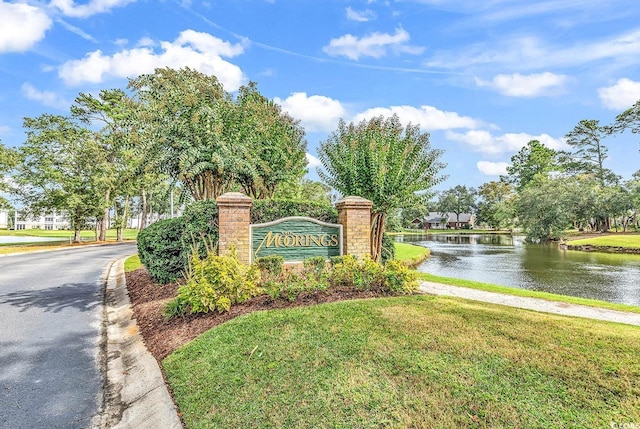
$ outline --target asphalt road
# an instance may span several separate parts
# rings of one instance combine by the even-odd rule
[[[136,253],[135,244],[119,244],[80,248],[58,251],[0,257],[0,428],[87,428],[93,425],[92,419],[99,413],[102,399],[103,378],[100,353],[103,316],[104,280],[111,263],[119,258]]]

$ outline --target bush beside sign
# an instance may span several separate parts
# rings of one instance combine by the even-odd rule
[[[272,255],[282,256],[286,262],[301,261],[307,258],[321,256],[327,258],[342,255],[342,225],[326,223],[312,218],[304,217],[287,217],[272,222],[260,224],[254,224],[250,226],[251,262],[261,257]]]

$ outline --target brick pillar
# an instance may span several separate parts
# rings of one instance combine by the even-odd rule
[[[349,254],[357,256],[361,261],[365,255],[371,255],[371,214],[372,202],[366,199],[355,196],[348,196],[337,202],[336,207],[338,211],[338,221],[343,227],[343,255]]]
[[[216,200],[219,212],[219,230],[218,255],[228,255],[230,251],[231,246],[235,246],[237,256],[240,262],[248,265],[250,261],[250,208],[252,204],[252,199],[244,194],[236,192],[230,192],[219,196]]]

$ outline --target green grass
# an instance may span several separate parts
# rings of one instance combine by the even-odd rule
[[[561,295],[551,293],[534,291],[486,283],[475,281],[439,276],[427,273],[418,273],[418,279],[423,280],[463,287],[518,296],[538,298],[551,301],[562,302],[621,311],[640,313],[640,307],[631,305],[612,303],[598,300]]]
[[[634,248],[640,248],[640,234],[614,234],[610,235],[607,235],[582,239],[571,240],[566,244],[573,245],[582,245],[605,246],[617,247]]]
[[[187,428],[329,428],[568,427],[609,427],[611,422],[640,422],[640,328],[630,326],[551,315],[462,300],[424,295],[411,297],[349,301],[295,309],[260,312],[236,318],[209,331],[164,359],[163,366]]]
[[[429,258],[430,254],[430,250],[422,246],[418,246],[410,243],[394,242],[395,252],[395,259],[402,261],[408,266],[414,268],[421,264],[425,260]]]
[[[124,264],[124,268],[125,272],[130,272],[135,270],[141,267],[142,263],[140,262],[139,255],[137,254],[132,256],[131,256],[126,259]]]
[[[14,236],[27,237],[31,236],[36,237],[61,238],[61,240],[69,240],[69,237],[73,237],[73,231],[67,230],[53,230],[31,229],[26,230],[0,230],[0,236]],[[139,231],[136,229],[123,229],[123,239],[128,240],[135,240]],[[93,240],[95,236],[94,230],[85,230],[81,232],[81,238]],[[107,240],[115,240],[117,233],[115,229],[107,230],[106,236]]]

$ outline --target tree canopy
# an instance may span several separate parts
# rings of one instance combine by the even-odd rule
[[[369,199],[373,202],[372,213],[372,255],[375,261],[380,261],[385,218],[390,211],[401,207],[428,196],[433,186],[444,179],[439,173],[445,166],[440,160],[441,151],[430,147],[429,133],[421,133],[418,125],[408,125],[403,128],[397,114],[385,119],[381,116],[362,121],[357,124],[340,121],[337,129],[320,145],[319,158],[325,170],[317,170],[321,179],[344,196],[354,195]]]

